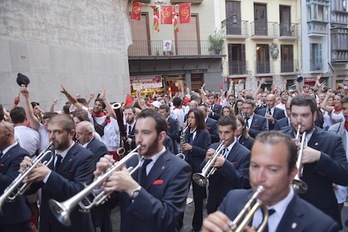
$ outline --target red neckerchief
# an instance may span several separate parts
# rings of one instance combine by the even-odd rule
[[[345,122],[344,126],[347,132],[348,132],[348,121],[345,121]]]
[[[99,112],[97,115],[92,109],[91,112],[90,112],[92,116],[92,118],[100,117],[106,116],[106,117],[105,122],[105,124],[112,122],[111,121],[109,116],[107,116],[105,115],[107,115],[105,111]]]
[[[342,110],[342,106],[334,106],[334,111],[337,112],[341,111]]]

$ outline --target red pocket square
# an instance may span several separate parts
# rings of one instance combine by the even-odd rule
[[[0,167],[6,166],[2,163],[1,162]]]
[[[159,185],[163,184],[164,181],[162,179],[158,179],[154,181],[153,184],[154,185]]]

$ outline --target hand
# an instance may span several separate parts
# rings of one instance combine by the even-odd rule
[[[317,162],[315,161],[319,161],[321,154],[321,152],[312,148],[308,146],[305,146],[303,150],[303,154],[302,161],[303,164]]]
[[[52,105],[56,105],[58,101],[58,99],[54,99],[52,102]]]
[[[104,182],[102,187],[104,191],[109,192],[113,191],[122,192],[127,192],[130,196],[132,191],[133,190],[140,185],[133,179],[128,170],[126,167],[122,167],[121,170],[114,171],[108,179]]]
[[[332,184],[332,188],[335,190],[339,189],[338,188],[337,184],[333,183]]]
[[[327,95],[331,96],[334,92],[333,91],[332,89],[328,89],[327,91]]]
[[[217,168],[222,167],[225,161],[225,159],[222,155],[218,155],[213,165],[216,169]]]
[[[68,95],[68,92],[62,84],[61,87],[61,91],[60,92],[66,95]]]
[[[93,99],[95,97],[95,93],[94,92],[90,93],[89,98],[89,99]]]
[[[110,155],[105,155],[101,158],[100,158],[96,165],[96,169],[93,174],[94,174],[95,178],[99,177],[100,176],[107,171],[107,169],[111,167],[115,162],[113,159],[114,158]]]
[[[188,143],[184,143],[182,146],[182,148],[184,151],[188,151],[192,150],[192,145],[191,145]]]
[[[105,99],[105,96],[106,88],[102,88],[99,93],[100,94],[100,98]]]
[[[21,87],[20,93],[27,99],[29,98],[29,92],[27,88],[28,87]]]
[[[33,169],[32,170],[29,174],[24,180],[25,183],[39,182],[44,180],[44,179],[51,171],[47,166],[40,163]]]
[[[215,152],[215,150],[211,148],[210,147],[207,151],[206,155],[205,160],[206,161],[210,160],[213,156],[213,155]]]
[[[27,169],[27,168],[32,166],[32,161],[30,157],[29,156],[25,156],[21,163],[20,162],[20,167],[19,172],[22,173]]]
[[[202,232],[220,232],[231,231],[230,224],[230,219],[223,213],[219,211],[217,211],[213,213],[208,215],[209,216],[205,218],[203,222]]]

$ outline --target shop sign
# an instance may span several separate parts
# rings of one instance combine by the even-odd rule
[[[162,76],[131,76],[130,79],[131,85],[134,91],[135,90],[149,89],[154,88],[161,88],[163,87],[162,80]]]

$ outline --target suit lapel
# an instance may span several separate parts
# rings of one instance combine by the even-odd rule
[[[76,143],[68,152],[64,158],[60,166],[59,166],[57,171],[63,171],[68,167],[70,163],[73,159],[75,155],[75,150],[76,146],[78,146]]]
[[[303,231],[305,224],[306,223],[302,220],[302,216],[303,216],[305,212],[301,204],[299,204],[298,199],[299,199],[295,192],[292,200],[290,202],[277,228],[276,232],[291,231]]]
[[[159,157],[151,169],[147,177],[146,176],[146,181],[143,187],[145,188],[143,189],[149,190],[156,179],[158,179],[162,174],[166,168],[167,166],[168,152],[166,151]]]

